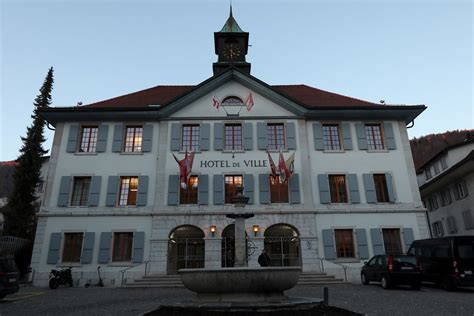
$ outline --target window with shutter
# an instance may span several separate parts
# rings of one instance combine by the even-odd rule
[[[122,150],[125,152],[141,152],[142,150],[143,130],[143,126],[126,126],[125,131],[124,149]]]
[[[224,150],[231,151],[239,151],[243,149],[242,136],[242,124],[238,123],[235,123],[231,124],[225,124],[224,131]]]
[[[403,254],[402,250],[400,236],[400,229],[382,229],[383,240],[384,244],[385,252],[387,254]]]
[[[115,232],[113,235],[113,242],[112,261],[117,262],[127,262],[131,261],[132,257],[133,233],[134,232]]]
[[[98,126],[81,126],[80,137],[80,141],[79,152],[84,152],[88,153],[92,152],[96,152],[97,143],[98,137]]]
[[[334,232],[335,236],[336,248],[336,253],[338,258],[355,258],[354,246],[353,229],[335,229]]]
[[[474,222],[471,210],[466,210],[462,212],[462,213],[464,224],[466,230],[474,229]]]
[[[225,204],[232,204],[232,198],[236,195],[237,189],[238,186],[242,186],[243,182],[243,176],[241,175],[226,175],[224,178],[225,198]]]
[[[138,186],[139,180],[138,182],[138,177],[121,177],[120,180],[120,187],[119,204],[120,206],[129,205],[136,205],[137,199]]]
[[[340,128],[338,124],[324,124],[323,127],[324,149],[328,151],[335,150],[342,150],[340,131]]]
[[[189,179],[186,187],[180,187],[180,204],[198,204],[198,175],[194,175],[189,178]]]
[[[384,150],[385,146],[382,133],[381,124],[367,124],[365,125],[366,137],[369,151],[370,150]]]
[[[331,203],[348,203],[348,196],[347,191],[346,176],[344,175],[329,175],[328,177],[329,181],[329,185],[331,198]]]
[[[73,184],[73,189],[71,202],[71,206],[87,206],[88,204],[88,200],[91,182],[91,177],[74,177]]]
[[[180,150],[183,151],[199,151],[200,149],[200,125],[198,124],[184,124],[186,125],[182,125],[181,140],[181,146]]]
[[[373,177],[375,189],[376,194],[377,202],[382,203],[386,203],[390,202],[389,192],[388,191],[386,175],[384,174],[373,174]]]
[[[268,123],[267,126],[267,146],[268,150],[273,150],[286,149],[286,144],[285,125],[282,123]]]
[[[289,198],[288,181],[285,181],[281,182],[279,176],[275,176],[271,175],[269,176],[270,186],[270,193],[271,203],[287,203],[289,202]]]
[[[75,263],[80,262],[81,256],[82,247],[83,239],[83,233],[64,233],[64,241],[62,257],[62,263]]]

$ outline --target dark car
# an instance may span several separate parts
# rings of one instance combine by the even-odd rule
[[[413,242],[408,252],[409,255],[416,256],[421,267],[423,281],[434,282],[442,286],[447,290],[453,290],[459,286],[474,286],[474,236],[454,236],[447,237],[419,240]]]
[[[421,284],[421,272],[416,257],[404,255],[376,255],[367,262],[364,263],[361,272],[361,282],[366,285],[372,281],[381,282],[381,286],[385,289],[388,289],[395,285],[403,284],[404,285],[409,285],[414,289],[419,289]]]
[[[0,299],[3,299],[6,295],[16,293],[19,289],[18,279],[19,277],[19,273],[16,265],[14,259],[10,258],[0,258]]]

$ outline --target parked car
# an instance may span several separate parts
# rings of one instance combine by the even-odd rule
[[[376,255],[367,262],[364,263],[361,272],[361,282],[366,285],[373,281],[380,282],[383,289],[388,289],[395,285],[403,284],[404,285],[409,285],[414,289],[419,290],[421,285],[421,271],[416,259],[414,256],[400,255]]]
[[[19,272],[13,258],[0,258],[0,299],[3,299],[6,295],[16,293],[19,289],[18,278],[19,280]]]
[[[447,237],[419,240],[413,242],[408,252],[409,255],[416,256],[421,267],[423,281],[434,282],[442,286],[447,290],[453,290],[459,286],[474,286],[474,236],[452,236]]]

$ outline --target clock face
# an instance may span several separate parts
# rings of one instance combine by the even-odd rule
[[[241,49],[235,44],[226,44],[223,51],[224,58],[225,57],[230,60],[237,59],[241,54]]]

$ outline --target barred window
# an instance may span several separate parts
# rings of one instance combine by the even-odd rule
[[[381,124],[366,124],[365,127],[366,134],[368,147],[369,150],[381,150],[385,149],[381,128]]]
[[[136,205],[138,186],[138,177],[121,177],[120,180],[120,188],[119,205],[123,206],[124,205]]]
[[[331,203],[348,203],[348,198],[346,182],[346,176],[344,175],[329,175],[328,179],[329,179],[330,192],[331,198]]]
[[[112,261],[117,262],[124,262],[131,261],[132,254],[133,234],[132,232],[115,232],[113,238],[113,248]]]
[[[445,189],[441,191],[441,202],[442,206],[446,206],[450,204],[451,204],[452,200],[450,190],[449,188],[445,188]]]
[[[195,151],[199,150],[200,134],[200,125],[183,125],[182,128],[182,137],[181,150]]]
[[[64,241],[62,258],[62,262],[80,262],[81,253],[82,251],[83,233],[64,233]]]
[[[460,182],[455,185],[455,191],[456,199],[462,199],[468,196],[468,193],[466,185],[464,181]]]
[[[444,235],[444,230],[443,225],[441,221],[437,221],[432,224],[433,232],[435,236],[436,237],[440,237]]]
[[[377,202],[385,203],[390,202],[388,191],[387,183],[385,174],[374,174],[373,176],[374,180]]]
[[[267,124],[267,148],[270,150],[275,150],[284,149],[286,148],[285,139],[286,139],[285,132],[285,127],[283,123],[271,123]]]
[[[73,188],[71,203],[71,206],[87,206],[88,204],[88,197],[90,188],[91,178],[92,177],[74,177]]]
[[[237,187],[243,185],[243,177],[240,175],[226,175],[224,179],[225,179],[225,202],[226,204],[230,204],[232,203],[232,199],[235,195],[237,191]]]
[[[126,126],[125,144],[124,151],[125,152],[141,152],[142,150],[142,142],[143,130],[143,126]]]
[[[185,188],[181,187],[180,190],[180,204],[198,204],[198,176],[191,176]]]
[[[323,134],[324,140],[325,150],[340,150],[342,149],[340,136],[339,126],[337,125],[323,125]]]
[[[224,150],[242,150],[242,125],[240,124],[226,124],[224,128],[225,135],[224,146]]]
[[[340,258],[354,258],[355,256],[354,247],[353,230],[351,229],[337,229],[333,232],[335,233],[335,237],[337,257]]]
[[[81,138],[80,143],[79,152],[96,152],[96,148],[98,135],[98,126],[82,126],[81,129]]]
[[[269,176],[270,184],[270,193],[271,203],[289,203],[289,196],[288,181],[285,181],[281,184],[279,176],[275,176],[271,175]]]

